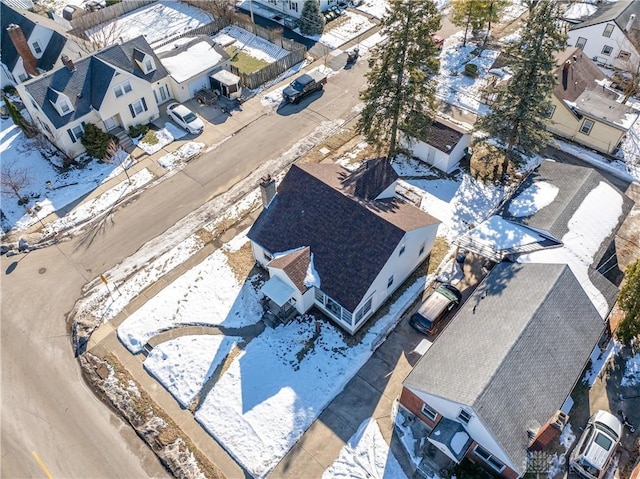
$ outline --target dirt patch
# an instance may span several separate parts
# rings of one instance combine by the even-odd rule
[[[301,163],[318,163],[324,160],[337,158],[346,145],[350,144],[357,134],[352,126],[351,128],[344,129],[326,139],[307,152],[298,162]],[[329,149],[329,153],[325,152]]]
[[[103,401],[115,408],[157,455],[165,467],[177,478],[186,479],[203,476],[213,479],[221,479],[225,477],[222,472],[203,455],[175,423],[133,379],[129,373],[113,355],[109,354],[103,359],[88,353],[79,357],[79,362],[86,380]],[[103,379],[105,368],[109,371],[108,376]]]
[[[427,273],[431,274],[435,272],[439,266],[449,250],[450,246],[448,242],[445,238],[441,237],[436,237],[436,239],[430,254],[428,258],[428,266]]]
[[[502,181],[503,178],[507,177],[516,179],[520,177],[520,173],[517,170],[518,159],[512,156],[509,159],[506,172],[504,168],[505,161],[508,155],[505,151],[486,143],[480,142],[473,145],[473,153],[470,160],[470,173],[473,178],[480,181],[497,183]]]
[[[251,247],[251,243],[247,242],[239,249],[235,251],[229,251],[225,249],[222,250],[226,256],[229,266],[232,270],[237,280],[241,282],[245,281],[251,271],[255,265],[255,261]]]
[[[206,244],[212,241],[215,237],[213,233],[203,228],[201,228],[195,232],[196,235],[200,241],[204,244]]]

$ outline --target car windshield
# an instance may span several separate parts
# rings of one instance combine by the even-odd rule
[[[195,120],[196,120],[197,117],[196,116],[193,112],[187,112],[189,113],[185,114],[183,118],[186,123],[190,123]]]
[[[426,329],[431,329],[433,325],[432,321],[425,318],[422,315],[418,314],[414,314],[413,316],[413,320],[418,323]]]

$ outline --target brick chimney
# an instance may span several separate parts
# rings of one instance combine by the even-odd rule
[[[563,412],[558,410],[550,420],[543,426],[539,429],[530,446],[529,449],[534,450],[539,450],[543,449],[553,441],[560,436],[569,419],[568,415]]]
[[[65,54],[64,53],[61,57],[61,60],[65,66],[66,66],[69,71],[75,71],[75,66],[72,60]]]
[[[260,186],[262,201],[264,208],[267,209],[271,201],[274,197],[276,193],[275,180],[270,176],[272,175],[267,174],[261,178]]]
[[[27,40],[20,26],[15,24],[11,24],[7,27],[7,31],[11,40],[15,47],[17,52],[22,59],[25,71],[31,76],[37,76],[40,74],[37,68],[37,61],[30,49],[28,45]]]

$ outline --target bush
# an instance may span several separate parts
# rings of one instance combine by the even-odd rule
[[[148,132],[149,128],[147,125],[137,124],[139,125],[133,125],[129,127],[128,132],[128,133],[131,138],[135,138],[144,135]]]
[[[118,138],[101,130],[96,125],[89,123],[84,126],[84,133],[81,138],[81,142],[88,154],[95,158],[101,159],[106,156],[108,143],[112,140],[118,143]]]
[[[12,95],[16,95],[17,93],[17,92],[16,88],[12,85],[8,84],[10,85],[7,85],[2,89],[5,94]]]
[[[155,132],[151,130],[150,130],[142,137],[141,141],[147,144],[154,145],[158,143],[158,141],[159,141]]]
[[[470,63],[466,63],[468,64],[465,64],[464,74],[471,77],[475,77],[474,78],[479,76],[478,70],[478,66],[476,64]]]

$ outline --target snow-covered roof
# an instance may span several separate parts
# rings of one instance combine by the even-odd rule
[[[169,72],[171,76],[178,84],[189,80],[203,73],[209,71],[216,66],[229,58],[222,48],[213,42],[207,36],[198,36],[187,42],[181,42],[175,45],[173,49],[168,50],[164,48],[158,54],[161,62]]]

